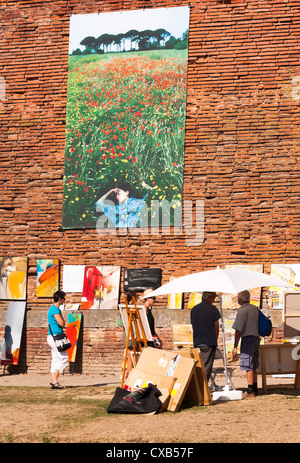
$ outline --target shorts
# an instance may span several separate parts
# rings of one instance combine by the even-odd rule
[[[242,338],[241,344],[240,357],[240,370],[252,371],[257,369],[259,365],[259,356],[260,338],[253,336],[247,336]]]

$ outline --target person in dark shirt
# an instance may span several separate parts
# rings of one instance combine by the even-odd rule
[[[144,301],[144,305],[146,312],[147,317],[153,341],[148,341],[147,343],[149,347],[161,347],[161,342],[155,330],[155,321],[154,317],[152,313],[152,307],[156,299],[155,297],[147,297],[142,301]],[[149,288],[144,291],[143,295],[144,297],[154,291],[154,290]]]
[[[202,297],[202,302],[194,306],[191,312],[191,322],[193,330],[193,337],[194,347],[200,349],[208,381],[210,378],[213,365],[219,332],[219,320],[221,316],[216,306],[213,305],[217,294],[213,292],[203,292]]]

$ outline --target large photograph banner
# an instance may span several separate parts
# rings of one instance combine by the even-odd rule
[[[94,14],[72,15],[70,19],[69,68],[67,98],[65,165],[62,225],[64,229],[139,227],[153,223],[157,226],[170,219],[169,225],[174,225],[174,211],[182,208],[186,103],[189,16],[189,7],[173,7]],[[164,213],[159,214],[160,207]]]

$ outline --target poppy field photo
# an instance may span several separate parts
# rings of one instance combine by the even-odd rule
[[[175,38],[168,29],[157,28],[154,23],[152,29],[141,30],[137,15],[136,29],[124,23],[129,33],[107,34],[99,27],[99,37],[86,36],[81,39],[80,44],[69,56],[64,186],[63,227],[67,229],[94,228],[101,213],[97,209],[96,204],[100,197],[124,183],[129,184],[132,197],[145,200],[150,212],[152,201],[168,201],[172,208],[181,207],[183,183],[187,70],[188,14],[186,24],[181,24],[182,34]],[[104,13],[106,20],[118,13]],[[166,13],[176,10],[183,8],[169,8]],[[112,194],[106,198],[115,200]]]

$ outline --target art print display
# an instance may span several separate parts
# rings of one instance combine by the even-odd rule
[[[37,284],[36,291],[37,297],[52,297],[55,292],[59,290],[59,259],[37,259]]]
[[[300,291],[300,264],[271,264],[271,275],[279,278],[292,286],[288,289],[290,290]],[[268,298],[268,304],[270,309],[284,309],[284,289],[277,287],[270,287],[267,294]]]
[[[241,306],[238,303],[237,294],[222,294],[222,309],[237,309]],[[227,269],[244,269],[248,270],[263,273],[263,264],[229,264],[224,266]],[[250,303],[260,308],[261,296],[261,287],[257,288],[250,289]]]
[[[136,269],[124,269],[124,291],[133,290],[141,292],[149,288],[155,289],[161,286],[161,273],[162,273],[160,268],[138,268]]]
[[[170,309],[182,309],[183,307],[183,293],[173,293],[175,294],[170,294],[168,295],[168,299],[167,308]],[[177,277],[170,277],[170,281],[174,280]]]
[[[71,313],[69,314],[68,314],[66,331],[66,335],[70,341],[71,343],[71,348],[67,351],[69,358],[69,362],[75,362],[78,344],[78,342],[80,330],[82,318],[82,314],[78,313]]]
[[[70,21],[65,158],[62,226],[66,229],[103,228],[136,228],[150,225],[151,220],[157,225],[164,224],[175,225],[175,210],[181,210],[183,185],[186,101],[189,15],[189,7],[171,7],[90,14],[71,15]]]
[[[189,293],[188,304],[187,308],[190,309],[191,309],[196,305],[202,302],[202,293],[200,292],[197,292],[193,293]]]
[[[28,261],[27,257],[18,257],[4,256],[0,258],[0,300],[26,300],[27,278],[27,263]]]
[[[85,310],[88,309],[118,309],[121,267],[117,266],[107,266],[89,266],[85,267],[81,309]]]
[[[66,293],[70,292],[75,293],[77,292],[82,293],[83,287],[84,276],[85,266],[83,265],[64,265],[63,268],[63,284],[62,288]]]
[[[2,344],[1,361],[1,365],[17,365],[19,361],[19,355],[25,314],[26,302],[16,301],[10,301],[8,307],[7,316],[4,335],[4,339]]]

